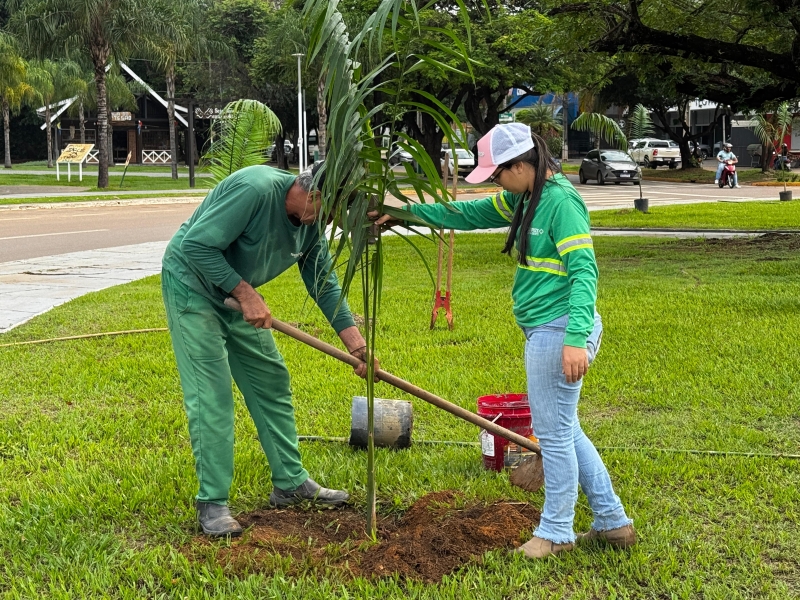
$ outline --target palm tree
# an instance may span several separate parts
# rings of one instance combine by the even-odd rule
[[[161,69],[165,72],[166,80],[171,159],[173,180],[178,178],[178,158],[175,119],[175,97],[176,89],[175,72],[177,62],[195,57],[202,56],[209,43],[204,36],[202,24],[202,8],[197,0],[184,0],[177,2],[166,0],[157,0],[157,10],[163,22],[163,26],[159,34],[146,40],[146,53],[154,58]]]
[[[344,295],[357,275],[361,282],[367,346],[368,447],[367,452],[367,527],[372,536],[376,531],[376,478],[373,437],[374,429],[374,363],[378,306],[382,285],[383,249],[381,232],[374,230],[367,216],[368,208],[410,220],[411,214],[385,205],[388,195],[411,203],[403,188],[414,189],[417,200],[425,202],[425,194],[439,202],[447,202],[451,197],[438,174],[439,157],[430,157],[421,144],[401,129],[404,113],[417,111],[437,124],[448,139],[467,139],[462,128],[456,135],[449,123],[461,122],[443,103],[427,92],[413,87],[413,73],[424,65],[438,70],[445,76],[472,78],[472,63],[468,57],[469,30],[468,11],[461,0],[457,0],[467,41],[449,29],[427,26],[419,14],[436,8],[433,0],[383,0],[352,39],[335,0],[309,0],[304,7],[304,24],[309,34],[308,61],[325,74],[325,95],[328,107],[326,160],[324,164],[325,181],[322,187],[322,214],[334,220],[329,239],[335,263],[342,262],[341,282]],[[408,168],[404,173],[395,173],[382,155],[382,133],[388,129],[390,140],[397,140],[397,148],[409,152],[423,173]],[[429,56],[434,53],[446,56],[446,60],[435,60]]]
[[[773,152],[780,150],[783,141],[792,123],[794,116],[787,101],[777,107],[771,114],[764,112],[757,113],[752,117],[754,121],[753,130],[761,142],[764,153],[762,170],[766,172],[770,167],[770,160]],[[786,177],[783,177],[784,191],[786,193]]]
[[[35,92],[27,81],[27,64],[17,52],[12,40],[6,36],[0,36],[0,104],[2,108],[4,135],[4,168],[11,169],[10,130],[10,113],[18,110],[26,99],[35,97]]]
[[[522,123],[530,126],[533,132],[546,139],[562,133],[563,129],[560,117],[556,117],[552,105],[542,104],[537,104],[532,107],[519,110],[515,115],[515,120]]]
[[[36,92],[45,109],[46,136],[47,142],[47,168],[53,168],[53,153],[51,116],[52,104],[69,97],[76,81],[81,79],[81,70],[77,63],[67,60],[56,61],[45,59],[30,61],[28,73],[28,80]]]
[[[157,34],[164,24],[153,10],[153,0],[7,0],[12,12],[11,25],[24,36],[33,53],[42,57],[47,56],[60,47],[67,57],[76,49],[89,54],[94,70],[94,79],[97,90],[97,120],[98,124],[97,141],[99,166],[98,173],[98,188],[108,187],[108,110],[106,90],[106,68],[113,55],[124,56],[143,45],[143,41],[150,35]]]

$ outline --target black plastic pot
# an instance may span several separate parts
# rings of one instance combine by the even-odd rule
[[[792,200],[792,193],[791,189],[786,191],[780,191],[779,193],[779,197],[780,201],[788,201]]]
[[[646,213],[648,212],[649,204],[649,198],[642,198],[640,199],[634,199],[634,205],[635,209],[641,212]]]

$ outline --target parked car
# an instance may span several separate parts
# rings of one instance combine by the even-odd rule
[[[641,179],[641,170],[632,158],[626,153],[620,150],[602,149],[590,151],[583,160],[579,169],[579,180],[581,184],[586,184],[588,179],[596,180],[598,185],[603,185],[607,182],[618,184],[625,182],[639,183]]]
[[[679,147],[675,144],[671,146],[669,140],[663,140],[647,138],[648,139],[634,140],[630,149],[629,153],[635,162],[649,168],[656,168],[660,165],[667,165],[671,170],[680,165],[681,160]]]
[[[698,143],[697,145],[701,160],[706,160],[711,154],[711,148],[706,144],[702,143]],[[689,143],[690,150],[694,153],[695,149],[695,143],[691,140]]]
[[[475,166],[474,155],[470,151],[458,148],[455,150],[458,160],[458,167],[459,173],[470,172]],[[442,167],[444,167],[445,161],[445,156],[454,150],[444,149],[442,150],[441,161]],[[449,167],[449,171],[452,172],[454,168],[454,160],[452,156],[450,156]]]
[[[393,145],[389,154],[389,164],[393,166],[405,162],[413,162],[413,158],[411,154],[405,150],[401,148],[396,145]]]
[[[273,162],[277,161],[276,145],[272,143],[265,151],[265,155],[268,156],[270,161]],[[286,140],[284,142],[284,154],[287,156],[291,155],[292,151],[294,147],[292,143]]]

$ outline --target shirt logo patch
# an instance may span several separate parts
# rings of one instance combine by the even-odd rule
[[[290,253],[292,257],[299,258],[303,256],[303,252],[298,252],[300,253]]]
[[[544,230],[539,228],[531,228],[530,231],[530,235],[536,236],[544,234]]]

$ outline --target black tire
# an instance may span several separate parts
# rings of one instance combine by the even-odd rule
[[[718,185],[721,190],[723,188],[725,184],[723,180],[721,178]]]
[[[605,180],[603,176],[602,172],[598,171],[597,178],[597,185],[601,185],[599,186],[605,185]]]
[[[615,181],[614,183],[615,185],[619,185],[622,183],[619,181]]]
[[[734,188],[735,182],[734,184],[734,179],[733,177],[729,175],[727,179],[727,183],[729,187],[730,188]]]
[[[651,166],[649,159],[645,156],[643,159],[643,166],[646,168],[650,168]]]
[[[582,169],[579,169],[579,182],[584,185],[587,183],[587,179]]]
[[[669,169],[676,169],[677,167],[677,163],[672,162],[668,164]]]

